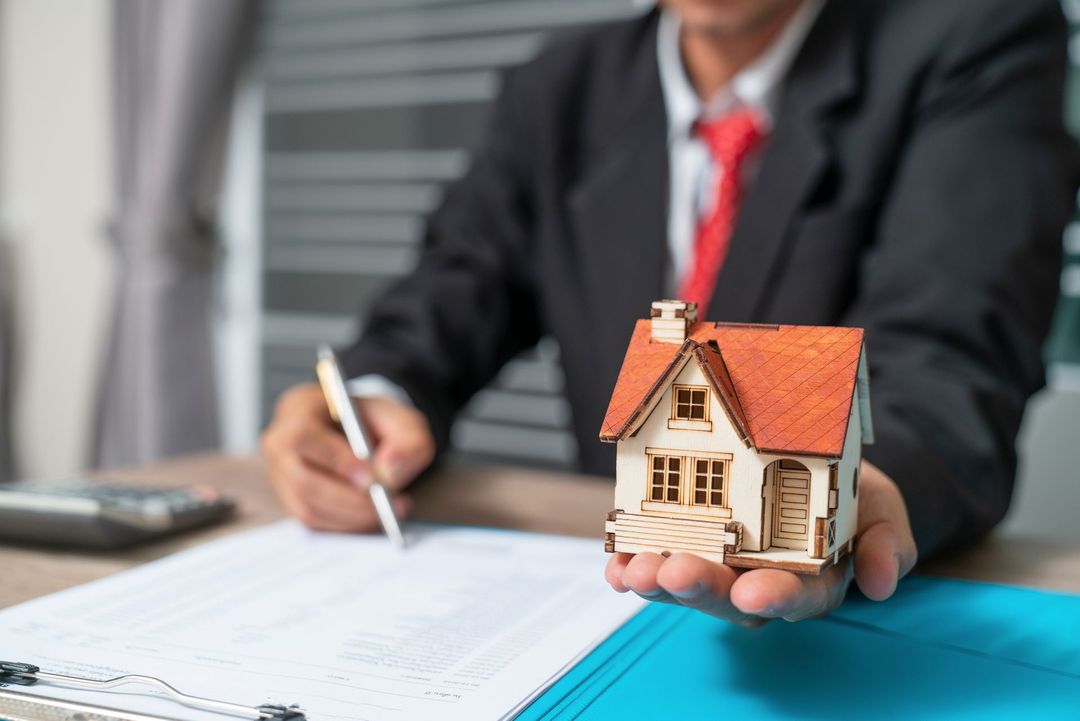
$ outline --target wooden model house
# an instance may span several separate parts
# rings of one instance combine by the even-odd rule
[[[602,427],[600,440],[618,444],[615,506],[606,523],[606,551],[669,553],[682,550],[737,567],[778,567],[802,573],[818,573],[852,548],[855,531],[861,444],[873,442],[862,329],[852,328],[697,322],[696,304],[673,300],[653,302],[651,319],[637,321]]]

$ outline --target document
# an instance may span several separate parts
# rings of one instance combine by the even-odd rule
[[[605,555],[598,541],[520,532],[412,524],[409,550],[397,552],[384,537],[314,533],[289,520],[220,540],[114,576],[0,611],[0,660],[32,663],[48,671],[98,678],[134,673],[160,677],[184,693],[242,704],[280,703],[301,705],[310,721],[477,721],[512,718],[577,662],[640,609],[641,601],[614,593],[601,579]],[[188,709],[143,686],[125,685],[110,691],[74,690],[40,682],[28,692],[196,721],[221,721],[222,715]]]

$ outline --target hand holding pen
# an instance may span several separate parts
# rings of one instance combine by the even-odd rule
[[[282,395],[276,407],[274,417],[263,436],[262,449],[267,462],[270,481],[287,512],[314,529],[339,532],[371,532],[379,530],[381,526],[368,490],[372,469],[389,492],[392,507],[399,518],[407,516],[411,503],[405,491],[416,475],[430,464],[434,456],[435,444],[426,418],[413,407],[387,398],[362,398],[354,401],[374,440],[374,455],[370,463],[357,459],[340,427],[329,414],[327,404],[319,385],[310,383],[293,387]]]

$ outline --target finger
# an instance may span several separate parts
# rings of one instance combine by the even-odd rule
[[[344,532],[366,532],[378,529],[378,520],[372,503],[367,493],[342,481],[319,467],[308,464],[295,456],[283,464],[283,472],[287,474],[286,491],[291,497],[291,507],[295,509],[300,520],[309,526],[318,530]]]
[[[657,572],[657,584],[682,605],[700,610],[710,615],[747,626],[759,626],[763,621],[744,613],[732,605],[729,593],[739,574],[731,567],[709,561],[696,555],[685,553],[677,553],[666,559]]]
[[[368,491],[344,484],[337,477],[324,475],[318,468],[310,470],[319,485],[306,488],[306,495],[300,499],[300,504],[304,505],[321,521],[317,526],[317,530],[347,533],[359,533],[378,532],[383,526]],[[398,519],[408,518],[413,507],[412,497],[404,494],[398,494],[389,498],[394,512]]]
[[[633,555],[626,553],[615,553],[609,558],[605,568],[605,580],[611,585],[613,589],[620,593],[625,593],[630,590],[623,582],[622,577],[626,567]]]
[[[391,489],[400,489],[409,483],[432,462],[435,452],[434,440],[426,417],[415,409],[387,399],[363,399],[358,402],[360,411],[377,441],[372,463],[379,479]]]
[[[744,613],[770,619],[781,618],[790,621],[798,621],[825,615],[840,605],[851,578],[850,561],[845,561],[838,565],[830,567],[822,575],[800,575],[777,569],[758,569],[745,573],[737,579],[731,590],[731,599],[734,606]]]
[[[899,581],[910,569],[914,564],[913,555],[905,554],[903,550],[905,543],[902,532],[892,523],[884,522],[872,526],[865,530],[860,537],[855,552],[855,563],[857,584],[862,593],[872,600],[880,601],[891,597],[895,591]]]
[[[864,483],[859,505],[859,529],[854,561],[856,582],[864,595],[873,600],[885,600],[894,593],[899,580],[913,568],[917,560],[917,551],[904,500],[897,486],[882,471],[864,461],[863,472]]]
[[[304,523],[314,530],[342,533],[376,533],[382,530],[381,521],[370,500],[361,508],[346,509],[337,504],[327,505],[324,498],[315,500],[300,499],[297,505],[304,517],[299,520],[311,519]],[[397,519],[408,518],[414,505],[410,496],[404,495],[398,495],[390,498]]]
[[[431,463],[434,454],[433,449],[425,445],[423,440],[412,438],[396,438],[392,440],[387,440],[380,443],[373,458],[373,465],[380,480],[391,490],[397,490],[406,486],[415,479],[417,475]]]
[[[329,428],[313,427],[306,430],[296,443],[295,450],[308,464],[320,467],[325,471],[337,476],[360,488],[366,488],[370,482],[371,474],[368,465],[357,457],[342,434]]]
[[[640,553],[633,556],[627,564],[622,576],[622,584],[646,600],[674,603],[675,601],[657,582],[657,572],[665,559],[660,555],[653,553]]]

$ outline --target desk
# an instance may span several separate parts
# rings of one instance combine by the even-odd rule
[[[231,522],[120,552],[112,553],[45,549],[0,545],[0,608],[112,574],[199,543],[283,518],[283,514],[266,482],[263,464],[259,459],[207,455],[181,459],[146,467],[103,473],[103,478],[169,486],[205,482],[216,484],[239,501],[239,511]],[[504,527],[601,538],[605,514],[612,506],[613,480],[498,466],[448,465],[424,480],[415,491],[415,519]],[[1080,547],[1047,539],[995,536],[962,554],[926,565],[920,572],[936,575],[1080,592]]]

